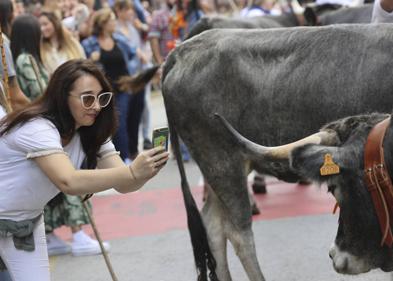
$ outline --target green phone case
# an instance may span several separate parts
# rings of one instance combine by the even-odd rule
[[[161,146],[160,145],[164,147],[167,152],[168,148],[169,131],[168,127],[164,127],[162,128],[157,128],[153,130],[153,137],[152,139],[153,147]]]

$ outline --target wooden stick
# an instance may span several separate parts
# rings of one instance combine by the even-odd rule
[[[102,253],[104,257],[105,262],[109,271],[113,281],[118,281],[118,278],[117,278],[113,269],[106,250],[105,249],[103,245],[103,242],[101,238],[97,228],[94,220],[90,212],[89,208],[87,204],[87,201],[82,201],[83,206],[88,215],[89,220],[93,229],[95,235],[100,246]]]

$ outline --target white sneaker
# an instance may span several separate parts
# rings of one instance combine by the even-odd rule
[[[58,237],[53,233],[47,233],[46,236],[47,245],[48,255],[51,256],[62,255],[67,254],[71,252],[71,248],[70,245],[65,242]]]
[[[74,234],[74,239],[71,246],[72,255],[76,256],[80,256],[93,255],[102,254],[101,249],[98,241],[93,239],[82,231],[77,232],[79,233]],[[110,246],[108,242],[103,242],[104,249],[108,252],[110,248]]]

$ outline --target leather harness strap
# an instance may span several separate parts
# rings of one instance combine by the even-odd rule
[[[386,245],[392,248],[393,240],[393,236],[391,228],[391,224],[393,220],[393,187],[391,179],[386,167],[384,157],[383,142],[386,130],[390,123],[390,116],[373,127],[367,139],[365,146],[364,158],[365,176],[365,180],[368,189],[372,197],[373,203],[376,211],[382,234],[381,246]]]

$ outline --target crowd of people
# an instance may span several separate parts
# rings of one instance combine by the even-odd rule
[[[158,5],[147,0],[88,0],[36,1],[0,0],[1,51],[3,58],[0,70],[2,81],[0,85],[0,172],[2,195],[0,199],[0,270],[7,268],[13,280],[31,280],[30,276],[36,276],[37,280],[49,280],[49,269],[48,256],[70,253],[76,256],[97,254],[101,252],[98,242],[84,232],[81,226],[89,224],[87,211],[81,202],[81,195],[105,190],[113,187],[120,192],[130,192],[141,188],[146,181],[155,176],[168,160],[168,153],[159,148],[153,148],[150,140],[151,122],[150,96],[151,84],[136,92],[124,91],[119,82],[122,77],[133,75],[155,64],[162,64],[171,49],[184,39],[192,26],[211,9],[204,2],[193,0],[188,1],[166,0],[153,10],[151,6]],[[248,17],[279,13],[278,9],[272,6],[272,1],[258,1],[238,12],[240,17]],[[377,0],[374,8],[373,21],[378,22],[393,22],[393,0]],[[61,226],[69,227],[73,236],[71,245],[57,237],[53,230]],[[182,145],[183,159],[187,161],[190,157],[186,148]],[[138,150],[141,133],[144,152]],[[109,251],[110,245],[104,241],[104,248]]]

